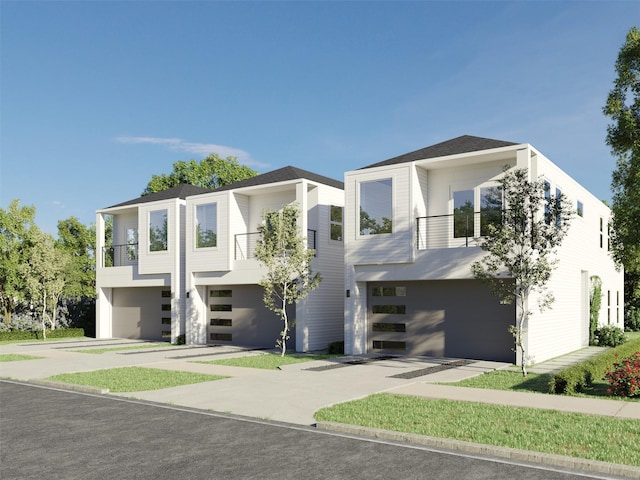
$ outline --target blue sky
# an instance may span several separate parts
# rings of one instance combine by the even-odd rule
[[[37,225],[54,234],[58,220],[74,216],[87,224],[95,221],[95,210],[138,197],[153,174],[169,173],[175,160],[201,159],[211,152],[237,156],[239,161],[261,172],[292,165],[341,180],[344,172],[465,134],[532,144],[599,198],[610,199],[610,178],[615,162],[604,141],[608,120],[600,111],[614,80],[614,61],[630,27],[640,22],[640,2],[508,2],[364,2],[68,1],[0,1],[0,28],[0,207],[6,208],[14,197],[37,208]]]

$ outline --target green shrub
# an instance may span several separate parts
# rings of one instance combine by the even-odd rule
[[[39,340],[43,338],[41,329],[34,331],[8,331],[0,332],[0,341],[25,340]],[[47,330],[46,335],[47,339],[53,339],[75,337],[84,337],[84,330],[81,328],[70,328],[66,329]]]
[[[185,345],[186,343],[186,338],[185,334],[181,334],[176,337],[175,345]]]
[[[568,394],[570,395],[584,391],[584,389],[591,386],[593,379],[603,379],[608,368],[618,361],[618,358],[625,358],[629,357],[640,349],[640,337],[639,339],[627,342],[615,348],[609,349],[583,362],[574,365],[552,376],[549,383],[549,392],[559,394]]]
[[[328,348],[328,350],[327,348],[329,354],[344,354],[344,341],[336,341],[329,343]]]
[[[634,331],[640,331],[640,308],[630,305],[625,307],[625,317],[624,322],[625,330]]]
[[[606,325],[599,328],[595,331],[595,345],[606,347],[616,347],[622,344],[627,340],[622,329],[621,328],[609,325]]]

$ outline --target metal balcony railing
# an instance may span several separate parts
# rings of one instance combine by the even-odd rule
[[[112,246],[103,247],[103,262],[102,267],[110,267],[134,265],[138,263],[138,243],[133,244],[115,245]]]
[[[254,258],[256,246],[258,242],[261,238],[261,234],[258,232],[251,232],[253,233],[239,234],[235,234],[235,239],[234,256],[235,260],[242,260]],[[307,248],[310,249],[316,250],[316,240],[317,234],[316,230],[308,229],[307,232]]]
[[[490,211],[421,217],[416,218],[416,242],[418,250],[442,248],[450,248],[476,246],[474,239],[488,234],[488,225],[500,225],[502,218],[502,212],[497,210]]]

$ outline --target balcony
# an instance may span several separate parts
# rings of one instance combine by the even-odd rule
[[[255,250],[258,243],[261,238],[261,234],[258,232],[243,234],[235,234],[235,249],[234,260],[243,260],[255,258]],[[307,248],[315,250],[316,248],[316,230],[308,229],[307,232]]]
[[[418,250],[477,246],[475,239],[488,234],[488,225],[500,225],[502,220],[502,212],[498,210],[489,211],[420,217],[416,218],[416,244]]]
[[[128,266],[138,264],[138,243],[131,244],[117,245],[103,247],[103,262],[102,267],[111,267]]]

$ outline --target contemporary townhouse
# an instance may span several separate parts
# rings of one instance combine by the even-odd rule
[[[293,167],[286,167],[212,191],[185,185],[115,205],[97,212],[97,338],[115,337],[177,340],[182,334],[188,344],[229,344],[253,347],[273,347],[281,329],[280,318],[264,307],[259,282],[265,272],[253,255],[264,210],[276,210],[287,204],[296,203],[301,213],[297,225],[315,255],[311,268],[323,276],[322,284],[304,300],[292,306],[290,313],[296,324],[288,347],[301,351],[324,349],[329,342],[343,339],[343,243],[342,220],[344,195],[341,182]]]
[[[568,235],[558,252],[558,263],[547,286],[556,297],[552,308],[541,313],[535,307],[537,299],[532,295],[530,308],[533,312],[523,342],[532,362],[538,362],[578,349],[588,344],[590,277],[596,275],[602,280],[603,298],[600,316],[600,324],[623,325],[623,272],[616,269],[608,250],[609,208],[530,145],[469,136],[463,136],[345,173],[344,245],[345,249],[345,351],[351,354],[382,352],[409,355],[428,355],[516,362],[512,338],[507,328],[516,322],[515,304],[502,304],[480,281],[473,279],[470,265],[487,253],[477,246],[476,239],[484,235],[488,222],[500,221],[501,191],[497,187],[505,166],[527,169],[531,180],[543,178],[549,202],[562,192],[571,200],[576,212]]]

